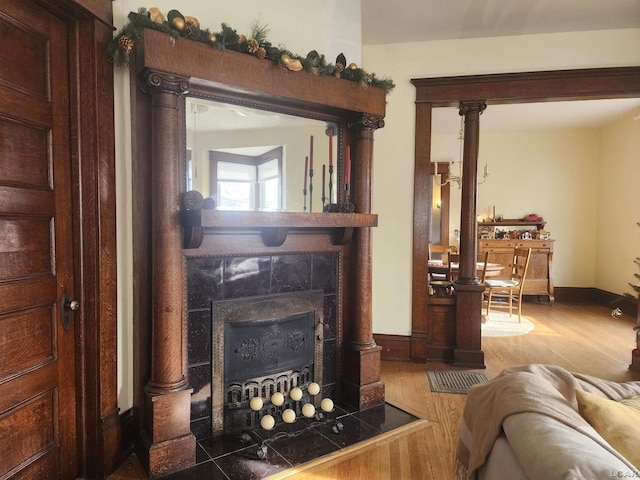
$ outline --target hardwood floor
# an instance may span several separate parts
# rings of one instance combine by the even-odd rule
[[[454,479],[454,461],[460,421],[467,395],[435,393],[430,392],[426,371],[430,369],[449,369],[454,367],[443,364],[420,364],[384,361],[382,365],[382,377],[386,387],[386,398],[388,402],[427,421],[402,435],[394,436],[369,444],[351,455],[344,455],[288,478],[309,480],[314,479],[423,479],[446,480]],[[626,315],[619,319],[612,318],[610,309],[604,306],[556,303],[552,306],[524,302],[523,315],[535,324],[535,330],[526,335],[514,337],[483,337],[487,378],[494,378],[507,366],[532,363],[556,364],[569,370],[620,382],[640,380],[640,373],[629,371],[630,353],[635,341],[635,318]],[[146,478],[134,456],[108,480],[129,480]]]

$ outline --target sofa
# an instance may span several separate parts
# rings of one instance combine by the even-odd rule
[[[461,480],[525,480],[640,478],[640,382],[617,383],[582,374],[573,373],[554,365],[531,364],[507,368],[492,380],[472,387],[469,391],[459,431],[459,441],[456,456],[456,477]]]

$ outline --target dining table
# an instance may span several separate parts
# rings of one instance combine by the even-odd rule
[[[428,274],[447,274],[449,269],[448,264],[443,261],[444,260],[434,259],[428,261]],[[504,269],[504,265],[497,263],[487,262],[486,277],[494,277],[499,276]],[[457,276],[459,266],[459,262],[451,262],[451,272]],[[481,270],[483,266],[483,262],[477,262],[477,269]]]

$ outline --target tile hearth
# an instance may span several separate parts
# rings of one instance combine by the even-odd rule
[[[271,432],[260,430],[252,431],[249,439],[236,435],[217,438],[199,440],[197,446],[197,465],[189,469],[164,477],[163,480],[219,480],[246,480],[261,479],[293,467],[301,465],[310,461],[402,426],[417,420],[418,418],[389,404],[360,411],[354,411],[343,405],[338,405],[325,422],[312,423],[306,419],[299,419],[292,425],[279,425]],[[264,440],[268,446],[264,460],[258,457],[258,449]],[[339,420],[344,427],[337,435],[332,429],[335,420]],[[282,431],[289,435],[279,435]]]

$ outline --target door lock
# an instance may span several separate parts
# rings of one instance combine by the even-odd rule
[[[65,331],[70,329],[71,319],[70,313],[79,309],[80,305],[79,301],[75,300],[71,300],[66,292],[64,292],[62,298],[61,304],[62,306],[62,310],[61,314],[63,327]]]

